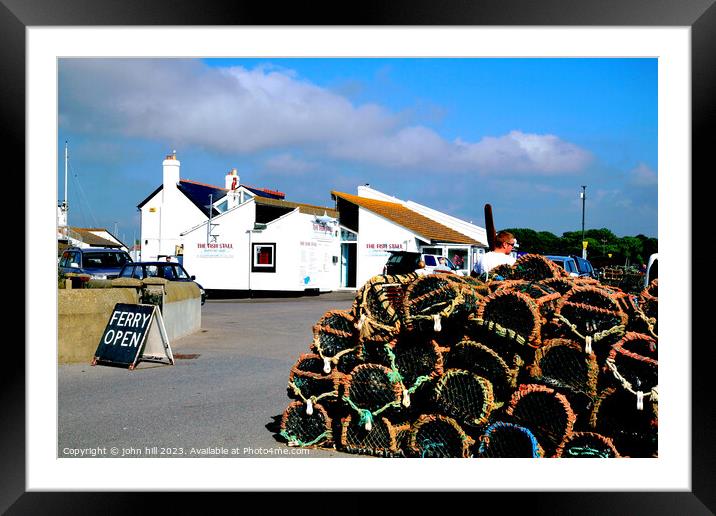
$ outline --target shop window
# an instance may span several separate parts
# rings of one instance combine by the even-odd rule
[[[276,247],[276,243],[254,243],[252,246],[252,272],[276,272],[276,263],[275,259]]]

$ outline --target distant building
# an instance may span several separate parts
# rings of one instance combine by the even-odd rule
[[[67,247],[78,247],[82,248],[95,247],[114,248],[128,251],[128,247],[109,231],[103,228],[85,228],[70,226],[58,226],[57,230],[58,252],[58,257]]]

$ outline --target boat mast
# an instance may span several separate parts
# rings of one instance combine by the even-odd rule
[[[68,143],[66,140],[65,145],[65,166],[64,189],[64,194],[63,209],[65,216],[65,225],[69,228],[68,213],[68,201],[67,197],[68,181],[67,179],[68,175]]]

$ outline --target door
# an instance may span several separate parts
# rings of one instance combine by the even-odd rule
[[[357,250],[357,243],[341,243],[341,287],[348,288],[356,288],[356,272]]]

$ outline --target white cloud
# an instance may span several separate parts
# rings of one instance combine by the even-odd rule
[[[60,120],[63,128],[91,133],[118,134],[161,141],[171,146],[194,145],[226,153],[248,154],[273,149],[300,148],[324,159],[336,158],[387,167],[400,168],[429,167],[450,172],[559,174],[583,169],[593,159],[589,152],[554,135],[513,131],[505,135],[487,136],[476,142],[448,141],[429,127],[408,124],[405,115],[374,104],[354,105],[345,97],[301,79],[293,71],[267,66],[250,70],[240,67],[221,69],[209,67],[198,61],[185,60],[111,59],[73,59],[60,61]],[[270,163],[276,165],[283,159],[286,166],[305,166],[283,154]]]
[[[657,173],[644,163],[640,163],[637,167],[628,172],[629,181],[632,185],[639,186],[652,186],[658,184],[658,178]]]

